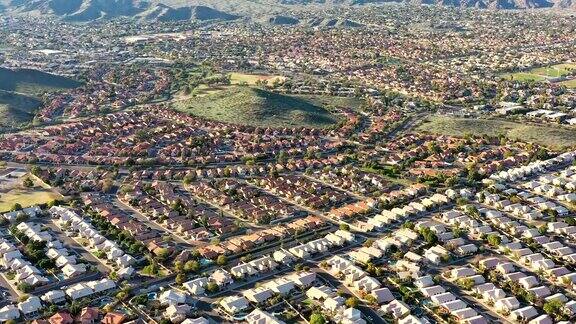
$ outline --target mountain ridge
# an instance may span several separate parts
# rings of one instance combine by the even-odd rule
[[[463,8],[498,9],[576,9],[576,0],[257,0],[110,0],[0,0],[0,11],[16,14],[36,13],[42,15],[48,15],[72,22],[85,22],[122,17],[126,17],[151,21],[183,21],[187,20],[208,21],[212,20],[221,21],[226,21],[238,19],[244,16],[252,18],[265,14],[272,14],[277,15],[279,11],[292,9],[298,7],[347,6],[380,5],[391,3],[414,5],[432,5]],[[271,19],[270,24],[293,24],[297,22],[279,15],[277,19]]]

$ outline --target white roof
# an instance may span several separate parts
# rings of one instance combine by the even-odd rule
[[[18,307],[23,314],[29,314],[37,311],[42,308],[42,305],[39,297],[35,296],[30,296],[27,300],[19,303]]]

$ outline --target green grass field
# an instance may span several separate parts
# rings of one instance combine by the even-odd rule
[[[305,98],[278,94],[261,89],[239,86],[231,86],[219,91],[173,103],[175,109],[201,117],[225,122],[267,127],[296,127],[300,126],[325,128],[337,123],[338,118],[330,113],[326,107],[319,105],[313,101]]]
[[[14,205],[14,204],[19,203],[23,208],[39,204],[47,203],[56,199],[62,199],[63,196],[51,190],[50,186],[35,177],[31,177],[35,186],[29,188],[22,186],[22,180],[30,175],[27,175],[21,178],[9,180],[12,182],[2,184],[0,191],[0,213],[10,211]]]
[[[505,78],[524,82],[537,82],[546,80],[547,79],[543,76],[535,74],[522,72],[516,72],[518,73],[508,74],[504,75]]]
[[[503,77],[514,80],[526,82],[534,82],[543,81],[549,78],[554,78],[568,75],[574,70],[576,70],[576,64],[564,63],[566,64],[559,64],[548,67],[544,67],[536,68],[526,71],[513,73],[507,73],[502,75]]]
[[[257,81],[262,80],[260,81],[265,81],[271,84],[277,80],[282,82],[286,79],[282,76],[270,75],[248,74],[238,73],[231,73],[230,78],[231,76],[231,83],[234,85],[245,83],[249,85],[255,85]]]
[[[576,129],[566,127],[542,125],[544,126],[526,124],[508,121],[489,119],[477,119],[459,118],[435,115],[427,118],[416,130],[423,132],[455,136],[463,136],[467,134],[497,136],[502,134],[509,138],[535,143],[556,149],[566,147],[575,147]]]
[[[576,64],[559,64],[549,67],[544,67],[538,68],[531,70],[531,74],[532,73],[539,75],[550,77],[556,77],[568,75],[572,70],[576,69]]]
[[[29,190],[15,189],[5,193],[0,193],[0,212],[6,212],[11,210],[15,203],[19,203],[23,207],[27,207],[35,205],[40,204],[46,203],[56,199],[60,199],[61,196],[47,189],[39,189]]]

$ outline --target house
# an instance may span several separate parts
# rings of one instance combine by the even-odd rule
[[[527,290],[527,291],[533,293],[537,299],[539,299],[544,298],[549,296],[552,294],[549,288],[545,286],[537,286],[539,287],[535,287],[528,289]]]
[[[44,302],[54,304],[58,304],[64,302],[66,297],[66,293],[64,291],[60,290],[53,290],[44,294],[41,298]]]
[[[523,321],[527,321],[538,316],[538,311],[532,306],[525,306],[527,307],[520,308],[515,310],[511,312],[510,317],[519,322]]]
[[[546,314],[543,314],[529,321],[528,324],[553,324],[555,323],[550,316]]]
[[[428,275],[424,276],[423,276],[416,279],[414,283],[416,287],[421,288],[429,287],[434,285],[435,284],[433,279],[432,276]]]
[[[81,312],[80,314],[77,318],[77,322],[81,323],[82,324],[95,324],[100,316],[100,311],[98,308],[92,307],[84,307]]]
[[[92,289],[89,287],[84,283],[80,283],[73,285],[66,289],[65,292],[72,300],[76,300],[84,297],[92,295],[93,293]]]
[[[184,304],[186,301],[187,297],[185,293],[174,289],[168,289],[161,293],[158,298],[161,304],[166,305],[173,305]]]
[[[20,312],[18,308],[16,308],[16,306],[10,304],[0,308],[0,320],[1,322],[5,322],[11,320],[15,320],[19,318],[20,318]]]
[[[431,286],[419,289],[424,296],[425,297],[429,298],[435,295],[441,294],[446,292],[444,288],[442,286],[436,285],[435,286]]]
[[[170,319],[171,322],[176,323],[181,322],[186,318],[187,314],[191,312],[192,308],[190,305],[184,304],[180,304],[182,305],[169,305],[164,312],[164,317]]]
[[[268,282],[263,285],[268,288],[274,292],[283,295],[287,295],[291,291],[294,289],[295,285],[293,282],[288,280],[284,278],[278,278],[280,279],[273,280]]]
[[[86,266],[83,264],[72,264],[68,263],[61,269],[64,276],[68,279],[77,276],[86,272]]]
[[[352,308],[346,308],[341,314],[342,318],[341,320],[342,322],[351,323],[358,323],[358,321],[362,321],[361,318],[362,314],[358,309]]]
[[[217,269],[209,278],[209,280],[214,282],[220,287],[224,286],[233,282],[233,280],[230,274],[226,271],[222,269]]]
[[[387,304],[382,306],[381,309],[384,313],[389,314],[390,314],[396,319],[402,318],[410,313],[410,308],[408,305],[401,301],[394,299],[396,300],[394,300]]]
[[[375,289],[379,288],[381,286],[380,282],[376,279],[369,276],[366,276],[354,282],[353,285],[355,289],[360,291],[360,290],[368,293]]]
[[[255,288],[246,290],[242,292],[243,296],[250,301],[254,303],[259,304],[264,302],[269,299],[273,296],[273,292],[269,289],[264,287],[257,287]]]
[[[294,273],[288,276],[287,279],[291,280],[295,285],[301,288],[306,288],[311,286],[316,279],[316,273],[314,272],[297,272],[299,273]]]
[[[329,287],[325,286],[321,286],[319,287],[311,287],[311,288],[307,290],[306,295],[308,298],[316,300],[324,300],[331,297],[335,296],[335,292]]]
[[[479,249],[473,244],[468,244],[464,245],[457,247],[455,251],[458,255],[462,256],[469,255],[474,253]]]
[[[476,274],[476,271],[471,268],[465,267],[459,267],[461,268],[456,268],[451,270],[450,272],[451,278],[456,279],[464,278],[472,276]]]
[[[498,311],[505,313],[509,313],[519,308],[520,304],[516,297],[508,297],[497,300],[494,305],[494,306],[497,310]]]
[[[440,307],[444,309],[449,313],[452,313],[458,310],[463,309],[467,307],[467,304],[461,300],[458,299],[450,301],[440,304]]]
[[[518,282],[524,289],[528,289],[537,286],[539,283],[539,281],[536,277],[532,276],[527,276],[519,279]]]
[[[192,319],[188,319],[184,320],[181,324],[209,324],[209,321],[206,319],[202,317],[198,317],[200,318]]]
[[[267,312],[263,311],[259,309],[256,309],[246,316],[245,321],[249,324],[282,324],[285,323],[277,319],[273,316]]]
[[[18,308],[25,316],[29,316],[37,313],[42,307],[41,301],[39,297],[35,296],[29,296],[27,300],[22,302],[18,303]]]
[[[258,274],[258,271],[255,269],[249,264],[241,264],[236,266],[235,266],[230,269],[230,272],[234,277],[239,278],[243,278],[248,276],[252,276]]]
[[[456,296],[449,292],[445,292],[445,293],[438,294],[430,297],[430,299],[433,303],[437,305],[441,305],[448,302],[455,300],[456,300]]]
[[[481,315],[478,315],[474,316],[467,318],[465,320],[461,321],[466,324],[487,324],[489,323],[488,320]]]
[[[462,321],[464,320],[478,315],[476,311],[473,309],[468,307],[466,308],[457,310],[452,312],[452,315],[456,317],[456,319]]]
[[[502,274],[505,274],[510,273],[515,271],[515,268],[513,264],[509,262],[501,262],[503,263],[499,263],[496,267],[496,270]]]
[[[101,322],[103,324],[122,324],[126,319],[126,315],[116,312],[108,312],[104,317]]]
[[[272,256],[275,261],[281,264],[289,264],[294,261],[294,256],[290,253],[288,251],[282,250],[278,250],[274,252]]]
[[[116,286],[115,282],[107,278],[105,278],[100,280],[87,282],[86,285],[92,289],[93,293],[97,294],[106,291],[110,290],[115,288]]]
[[[325,299],[323,304],[323,308],[329,311],[334,312],[344,307],[345,301],[344,297],[340,296],[335,296],[337,297],[330,297]]]
[[[506,297],[506,295],[505,291],[499,288],[494,288],[496,289],[488,290],[482,293],[482,298],[486,300],[491,302],[495,302],[498,300]]]
[[[63,311],[59,312],[58,312],[49,318],[48,320],[50,324],[71,324],[73,323],[73,319],[71,315],[67,312],[61,312]]]
[[[223,298],[220,302],[220,304],[225,311],[230,314],[235,314],[240,312],[248,308],[249,306],[249,302],[245,297],[237,296],[228,296],[230,297]]]
[[[204,277],[195,279],[188,281],[183,283],[183,287],[191,293],[191,294],[196,296],[204,294],[205,290],[204,288],[208,283],[208,279]]]
[[[371,291],[371,295],[374,296],[378,304],[387,303],[393,300],[395,298],[394,297],[391,292],[388,288],[384,287],[385,288],[381,288],[375,289]]]

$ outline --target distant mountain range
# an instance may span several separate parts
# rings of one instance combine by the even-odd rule
[[[0,0],[0,8],[4,6],[4,10],[17,14],[26,14],[49,15],[55,16],[67,21],[78,22],[88,22],[97,20],[121,17],[132,17],[145,20],[170,21],[196,20],[200,21],[215,20],[234,20],[241,16],[221,11],[207,6],[197,5],[171,6],[164,3],[169,1],[125,0]]]
[[[455,7],[468,8],[499,9],[524,9],[547,8],[557,8],[561,9],[572,8],[576,8],[576,0],[278,0],[281,4],[288,5],[363,5],[372,4],[395,3],[403,3],[415,5],[425,4],[428,5],[438,5]]]
[[[389,3],[424,4],[468,8],[503,9],[528,9],[541,8],[576,9],[576,0],[0,0],[0,11],[18,14],[50,15],[58,17],[64,20],[76,22],[85,22],[120,17],[131,17],[144,20],[157,21],[178,21],[191,20],[204,21],[217,20],[222,21],[233,20],[243,17],[251,17],[274,13],[276,15],[284,9],[306,6],[346,6],[371,5]],[[277,16],[268,21],[273,24],[295,24],[299,22],[289,17]],[[336,25],[340,24],[356,26],[354,22],[330,22]]]

